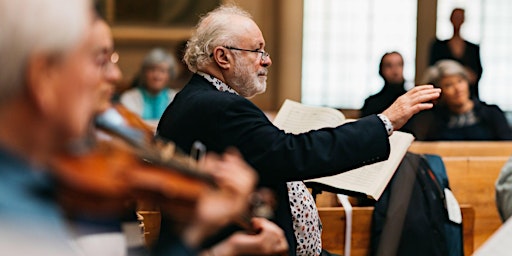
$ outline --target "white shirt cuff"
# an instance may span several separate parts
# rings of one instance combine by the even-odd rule
[[[392,135],[392,134],[394,130],[393,126],[391,122],[388,117],[382,114],[378,114],[377,116],[379,117],[385,126],[385,128],[387,132],[388,136]]]

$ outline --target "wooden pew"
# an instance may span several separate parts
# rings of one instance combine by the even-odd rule
[[[430,153],[439,155],[443,157],[456,156],[504,156],[508,157],[512,155],[512,141],[438,141],[432,142],[414,141],[409,148],[409,151],[417,153]]]
[[[501,169],[512,153],[512,142],[412,142],[411,151],[419,153],[429,153],[441,155],[446,166],[451,188],[460,204],[469,209],[463,209],[463,214],[474,221],[474,227],[471,223],[471,230],[474,230],[474,238],[464,226],[464,246],[467,255],[471,255],[474,249],[479,248],[499,227],[501,223],[495,204],[494,184]],[[324,231],[322,237],[326,249],[332,249],[333,253],[342,253],[344,240],[344,221],[339,216],[344,216],[344,212],[340,207],[327,211],[325,207],[339,206],[336,196],[331,193],[323,192],[317,196],[317,205],[321,211],[320,215],[324,224]],[[354,255],[364,255],[355,253],[368,249],[358,249],[368,244],[369,233],[359,238],[353,235],[352,250]],[[359,217],[354,216],[354,223],[360,222],[362,232],[369,232],[369,229],[363,229],[370,226],[371,214],[363,211]],[[150,232],[145,235],[150,245],[154,241],[156,232]],[[159,221],[157,215],[146,214],[146,219]],[[336,221],[330,225],[332,216],[338,216]],[[354,225],[353,233],[359,230],[359,225]],[[151,228],[149,223],[147,230],[155,230],[155,227]],[[331,228],[338,231],[330,233]],[[366,220],[366,224],[362,223]]]
[[[322,239],[323,247],[331,253],[343,255],[345,247],[345,210],[341,207],[318,207],[319,213],[323,226]],[[368,255],[369,249],[371,221],[373,211],[373,207],[353,207],[352,219],[351,248],[351,256],[364,256]],[[473,252],[473,233],[475,213],[473,207],[469,205],[461,205],[463,220],[463,229],[464,255],[471,255]]]
[[[477,249],[502,225],[495,203],[495,197],[494,184],[504,164],[512,155],[512,141],[448,141],[426,142],[414,141],[408,150],[412,152],[436,154],[442,157],[446,167],[451,188],[460,205],[469,205],[473,207],[472,212],[474,220],[474,237],[469,237],[465,234],[464,241],[466,255],[472,255],[473,249]],[[344,225],[339,233],[329,233],[330,227],[324,224],[324,232],[322,238],[327,248],[333,248],[333,252],[343,253],[344,233]],[[338,206],[336,196],[331,193],[324,192],[316,196],[317,206],[322,209],[321,218],[330,218],[334,215],[339,216],[339,212],[325,212],[323,207]],[[359,250],[356,243],[352,242],[354,255]],[[366,236],[360,236],[363,241],[369,237],[367,233]],[[370,222],[360,224],[369,227]],[[363,217],[369,213],[362,213]],[[335,246],[332,241],[337,241]],[[472,246],[467,245],[472,242]]]
[[[492,233],[502,224],[495,204],[495,198],[494,185],[501,169],[505,163],[512,155],[512,141],[444,141],[428,142],[414,141],[408,150],[417,153],[427,153],[440,155],[445,163],[451,187],[459,203],[466,203],[475,206],[475,240],[474,249],[479,248]]]
[[[477,249],[500,227],[502,223],[495,204],[495,197],[494,184],[498,176],[501,169],[509,157],[505,156],[494,157],[490,156],[456,157],[442,157],[446,168],[451,188],[460,205],[471,205],[474,209],[474,236],[472,248]],[[326,192],[323,192],[316,197],[317,206],[320,208],[339,205],[334,194]],[[338,240],[338,238],[332,238],[329,233],[325,233],[322,239],[331,240]],[[468,242],[466,237],[465,243]]]
[[[495,202],[495,192],[494,185],[501,169],[509,157],[502,156],[500,157],[442,157],[446,167],[451,189],[460,204],[468,204],[473,206],[475,210],[474,244],[473,248],[477,249],[500,227],[502,223],[497,210]]]

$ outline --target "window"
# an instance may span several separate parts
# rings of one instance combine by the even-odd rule
[[[414,81],[416,41],[416,20],[417,5],[416,1],[390,0],[304,0],[304,28],[302,94],[302,102],[306,104],[355,109],[361,108],[366,97],[379,91],[384,83],[378,74],[378,65],[383,54],[390,51],[398,51],[404,56],[404,76],[407,81]]]
[[[462,37],[471,42],[480,44],[480,51],[483,69],[482,77],[479,83],[480,98],[484,101],[488,103],[496,104],[505,111],[512,111],[512,103],[510,89],[510,83],[512,80],[512,46],[512,31],[509,26],[512,24],[512,1],[506,0],[488,0],[484,1],[438,0],[437,35],[438,39],[449,39],[452,35],[452,26],[449,21],[449,17],[453,8],[460,7],[465,9],[465,21],[461,29]]]

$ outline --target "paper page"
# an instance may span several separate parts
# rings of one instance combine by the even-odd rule
[[[411,134],[395,131],[390,138],[391,151],[388,160],[365,166],[336,175],[308,180],[304,182],[312,181],[328,185],[332,187],[363,193],[377,200],[381,195],[409,147],[414,138]],[[286,100],[274,119],[274,124],[279,128],[287,132],[296,134],[327,127],[335,127],[352,120],[347,120],[340,111],[332,108],[309,106],[296,102],[290,100]]]
[[[289,133],[297,134],[326,127],[335,127],[344,124],[345,118],[341,111],[332,108],[309,106],[307,106],[297,102],[289,100],[285,100],[285,101],[277,114],[273,122],[275,126]]]
[[[339,174],[315,179],[307,180],[304,182],[316,182],[328,185],[335,188],[339,188],[351,191],[360,192],[366,194],[371,198],[378,200],[395,171],[403,158],[414,138],[411,134],[395,131],[390,137],[390,156],[387,160],[368,165]]]

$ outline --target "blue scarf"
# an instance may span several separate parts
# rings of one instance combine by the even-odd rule
[[[159,120],[166,108],[170,104],[169,93],[169,89],[167,88],[160,91],[157,95],[153,95],[143,88],[139,87],[138,89],[140,90],[144,102],[142,114],[142,118],[145,120]]]

